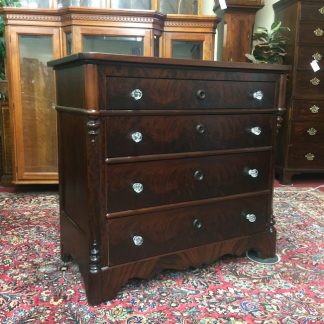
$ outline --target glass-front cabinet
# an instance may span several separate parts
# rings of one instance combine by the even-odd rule
[[[20,0],[22,7],[31,8],[51,8],[74,7],[89,7],[96,8],[119,9],[150,10],[160,11],[165,14],[178,14],[201,15],[202,1],[204,0]]]
[[[56,114],[53,105],[55,101],[54,80],[53,71],[46,66],[48,61],[61,56],[60,47],[60,36],[59,29],[46,27],[41,28],[35,27],[26,27],[9,26],[7,32],[10,37],[10,44],[8,51],[9,62],[7,77],[10,85],[9,100],[13,131],[13,158],[14,162],[13,175],[14,183],[56,183],[58,175],[57,160],[57,147]]]
[[[4,17],[6,23],[7,69],[7,77],[9,85],[9,109],[13,138],[12,142],[13,162],[13,182],[17,184],[58,183],[57,164],[56,111],[53,107],[55,90],[52,70],[47,67],[47,62],[53,59],[79,52],[102,52],[116,54],[212,60],[214,51],[214,36],[218,19],[214,16],[198,16],[200,2],[194,1],[134,0],[90,0],[86,1],[76,0],[50,0],[46,1],[24,0],[21,8],[1,8],[0,12]],[[190,14],[178,14],[179,10]],[[161,11],[154,10],[161,7]]]

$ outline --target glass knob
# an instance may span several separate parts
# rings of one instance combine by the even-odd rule
[[[203,171],[197,170],[194,172],[194,178],[199,181],[202,181],[204,178],[204,174],[201,172]]]
[[[141,99],[143,95],[142,91],[139,89],[135,89],[131,92],[131,96],[135,101],[136,99],[136,101]]]
[[[257,136],[258,136],[260,135],[262,131],[261,127],[257,126],[256,127],[252,127],[251,129],[251,133]]]
[[[320,14],[324,15],[324,6],[319,9]]]
[[[249,168],[248,173],[252,178],[257,178],[259,173],[257,169],[250,169]]]
[[[310,136],[312,136],[316,135],[317,131],[316,129],[312,127],[313,128],[308,129],[307,132]]]
[[[264,95],[262,91],[260,90],[256,91],[253,93],[253,98],[258,100],[260,101],[262,100]]]
[[[305,155],[305,158],[309,161],[313,161],[315,159],[315,155],[313,153],[309,153]]]
[[[247,214],[246,217],[247,220],[252,223],[256,221],[256,215],[251,213],[252,214]]]
[[[206,98],[206,94],[205,90],[201,89],[199,89],[196,94],[198,99],[202,100]]]
[[[315,30],[314,31],[315,36],[320,37],[324,35],[324,30],[320,29],[322,28],[318,28]]]
[[[311,106],[309,109],[311,112],[311,113],[315,114],[318,113],[320,108],[316,105]]]
[[[193,227],[196,229],[201,229],[203,226],[203,224],[201,220],[199,219],[194,219],[193,223]]]
[[[141,246],[142,245],[144,241],[142,236],[138,235],[134,235],[132,238],[134,243],[134,245],[139,246]]]
[[[135,132],[131,134],[131,137],[134,142],[137,143],[141,142],[143,137],[141,132]]]
[[[196,127],[196,131],[200,134],[203,134],[205,132],[205,128],[204,125],[200,124],[199,123]]]
[[[144,188],[142,184],[140,183],[134,183],[133,182],[132,187],[134,191],[134,192],[139,193],[141,193],[142,192]]]

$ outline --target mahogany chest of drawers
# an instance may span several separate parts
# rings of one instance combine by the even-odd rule
[[[293,175],[301,173],[324,173],[324,64],[324,0],[282,0],[274,4],[276,19],[281,20],[283,25],[290,27],[287,61],[293,67],[288,84],[287,111],[284,117],[284,122],[279,134],[278,149],[276,168],[280,181],[285,184],[289,184]],[[310,63],[315,60],[321,69],[317,71],[312,68]]]
[[[282,66],[263,66],[246,63],[226,63],[122,56],[97,53],[81,53],[48,63],[55,68],[58,113],[61,239],[63,259],[70,255],[78,263],[84,279],[89,303],[96,304],[113,297],[129,278],[148,278],[158,271],[168,268],[181,269],[210,262],[225,254],[241,255],[252,248],[263,258],[274,256],[276,239],[272,209],[274,145],[276,134],[278,107],[283,106],[287,68]]]

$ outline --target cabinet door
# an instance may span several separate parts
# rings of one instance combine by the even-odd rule
[[[7,31],[10,38],[8,49],[8,55],[10,55],[9,77],[10,91],[10,105],[12,112],[14,155],[14,183],[56,183],[58,178],[57,169],[57,141],[56,112],[53,107],[55,100],[54,75],[52,69],[47,67],[47,61],[60,57],[60,38],[59,29],[42,27],[20,27],[10,26]]]

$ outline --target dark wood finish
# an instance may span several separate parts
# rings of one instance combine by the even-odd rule
[[[254,26],[256,12],[264,6],[264,2],[261,0],[226,0],[227,9],[223,10],[220,8],[219,1],[215,0],[214,12],[222,19],[221,23],[218,26],[218,59],[225,61],[237,61],[244,62],[248,61],[244,54],[251,53],[252,47],[253,30]]]
[[[274,4],[275,20],[281,20],[283,24],[291,29],[288,47],[287,63],[293,66],[288,85],[287,110],[283,118],[284,122],[279,134],[278,150],[276,168],[276,172],[281,183],[290,184],[294,175],[302,173],[324,173],[324,159],[323,155],[324,147],[323,135],[324,131],[324,77],[323,68],[324,46],[324,27],[323,0],[282,0]],[[314,72],[310,64],[316,58],[321,69]]]
[[[131,278],[149,278],[159,271],[170,268],[181,269],[210,262],[225,254],[242,255],[246,250],[255,249],[263,259],[274,256],[276,235],[272,213],[273,165],[278,105],[284,102],[285,76],[289,68],[282,66],[222,63],[216,62],[148,58],[91,53],[81,53],[48,63],[55,68],[56,79],[59,140],[60,203],[62,259],[72,256],[79,265],[84,279],[89,303],[93,305],[114,297],[123,284]],[[215,101],[202,108],[196,101],[196,107],[183,96],[182,102],[177,93],[183,84],[189,84],[187,95],[190,99],[198,84],[212,93],[220,86],[225,92],[221,98],[222,106]],[[148,87],[150,104],[134,109],[130,97],[128,84]],[[250,100],[250,108],[245,101],[243,109],[235,99],[236,94],[262,89],[265,93],[264,102],[257,107]],[[260,134],[251,134],[251,127],[260,127]],[[223,83],[236,84],[235,95],[232,87],[223,87]],[[161,85],[177,84],[176,89],[165,86],[161,92]],[[262,88],[263,84],[271,84],[270,91]],[[170,93],[170,98],[178,98],[169,102],[164,99]],[[141,132],[141,137],[132,137],[133,132]],[[122,85],[112,86],[111,80]],[[141,99],[145,101],[146,87]],[[116,102],[116,88],[120,93]],[[133,78],[138,74],[138,84]],[[123,93],[123,83],[127,89]],[[237,104],[230,104],[233,99]]]

